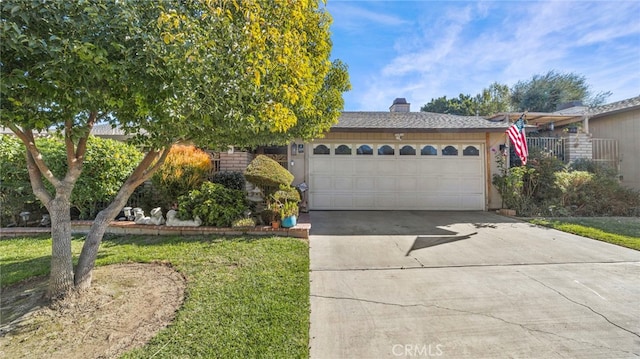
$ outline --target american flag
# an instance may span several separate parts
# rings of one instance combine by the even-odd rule
[[[507,133],[514,147],[516,153],[522,161],[522,165],[526,165],[527,161],[528,154],[528,150],[524,127],[526,126],[524,122],[526,117],[523,113],[518,120],[512,125],[508,128]]]

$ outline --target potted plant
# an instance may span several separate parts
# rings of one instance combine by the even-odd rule
[[[287,201],[283,203],[280,209],[280,215],[282,222],[282,227],[287,228],[294,227],[297,223],[298,210],[298,206],[296,202]]]
[[[261,217],[261,218],[265,224],[269,224],[274,228],[279,228],[280,224],[280,219],[281,219],[279,210],[278,210],[271,208],[266,208],[260,213]]]

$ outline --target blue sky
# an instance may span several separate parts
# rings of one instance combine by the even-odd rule
[[[432,99],[443,96],[456,97],[461,93],[475,95],[495,81],[512,87],[517,81],[530,79],[533,75],[546,73],[550,70],[566,73],[571,72],[585,76],[593,93],[612,91],[607,103],[640,95],[640,1],[429,1],[404,1],[328,0],[327,7],[333,18],[331,30],[333,45],[332,57],[340,59],[349,66],[352,91],[345,93],[345,111],[387,111],[395,97],[405,97],[414,112]]]

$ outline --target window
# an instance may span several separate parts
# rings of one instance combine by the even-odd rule
[[[405,145],[400,149],[399,153],[401,156],[406,155],[416,155],[416,151],[414,147],[411,145]]]
[[[437,149],[433,146],[429,145],[425,145],[421,150],[421,155],[426,156],[433,156],[437,155]]]
[[[394,155],[395,153],[395,151],[393,147],[389,145],[383,145],[378,148],[378,155]]]
[[[314,146],[313,153],[315,155],[329,155],[330,153],[328,146],[321,144]]]
[[[348,145],[343,144],[338,146],[337,146],[334,151],[335,155],[350,155],[352,154],[352,150],[350,146]]]
[[[466,147],[465,148],[463,151],[463,156],[479,156],[479,150],[477,147],[470,145]]]
[[[357,149],[357,155],[371,155],[373,154],[373,150],[371,146],[369,145],[360,145]]]
[[[443,148],[442,153],[443,156],[456,156],[458,155],[458,151],[457,147],[452,145],[448,145]]]

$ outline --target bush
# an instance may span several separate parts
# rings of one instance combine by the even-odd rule
[[[244,173],[245,177],[248,181],[261,188],[267,198],[277,190],[280,185],[289,185],[293,182],[294,176],[274,160],[264,155],[258,155],[247,167]]]
[[[79,217],[85,219],[94,218],[96,214],[112,201],[122,185],[144,156],[135,147],[119,141],[89,136],[82,174],[78,179],[71,195],[71,205],[79,211]],[[45,161],[55,176],[62,179],[67,170],[67,162],[64,142],[59,137],[37,138],[36,143],[40,149]],[[26,161],[23,153],[21,156],[12,158],[11,170],[8,170],[6,175],[14,181],[13,195],[25,196],[19,199],[13,200],[16,205],[20,202],[31,203],[36,200],[30,187],[28,174],[26,170]],[[2,140],[9,146],[17,146],[19,152],[25,153],[24,147],[20,141],[14,138],[13,140]],[[53,187],[45,181],[46,188],[53,194]],[[3,169],[3,183],[5,174]]]
[[[556,174],[556,185],[562,193],[561,202],[564,212],[571,215],[584,216],[624,216],[635,215],[640,207],[640,193],[621,186],[616,179],[610,177],[610,172],[598,172],[601,174],[596,174],[585,171],[564,171]]]
[[[244,175],[240,172],[217,172],[211,177],[211,182],[221,184],[227,188],[232,189],[244,191],[246,188],[246,181]]]
[[[569,169],[573,171],[585,171],[603,177],[616,178],[618,173],[615,169],[611,167],[601,163],[588,159],[577,159],[569,165]]]
[[[242,219],[238,219],[233,222],[231,227],[235,228],[238,227],[255,227],[256,225],[256,221],[252,218],[240,218]]]
[[[225,227],[229,227],[235,219],[242,218],[244,213],[248,208],[245,191],[229,189],[220,184],[208,182],[204,182],[199,189],[193,190],[186,195],[179,197],[179,204],[177,217],[180,219],[192,219],[197,216],[203,221],[203,225],[210,226]]]
[[[207,178],[212,167],[211,158],[207,153],[193,146],[179,145],[173,145],[164,163],[158,171],[152,176],[152,182],[156,196],[156,206],[161,206],[165,208],[169,208],[177,201],[179,196],[187,194],[190,191],[199,188]]]
[[[25,154],[26,150],[19,139],[11,135],[2,135],[0,138],[0,226],[4,226],[18,222],[17,214],[25,210],[31,210],[30,207],[37,206],[36,202],[36,198],[32,190],[26,165]]]
[[[279,203],[292,202],[296,203],[300,202],[301,198],[298,189],[293,187],[289,185],[280,185],[279,190],[274,193],[272,197],[275,201]]]

